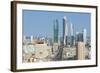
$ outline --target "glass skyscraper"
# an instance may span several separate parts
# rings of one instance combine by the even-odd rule
[[[68,38],[67,40],[68,36],[68,27],[67,20],[66,16],[64,16],[63,21],[63,44],[65,47],[68,43]]]
[[[74,40],[73,27],[72,23],[69,23],[67,18],[68,17],[64,16],[63,21],[63,45],[65,46],[69,46],[67,45],[72,46],[74,45]]]
[[[58,21],[57,18],[54,22],[54,43],[58,43],[58,39],[59,27]]]

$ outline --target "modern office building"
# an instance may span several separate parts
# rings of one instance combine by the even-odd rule
[[[57,18],[55,21],[54,19],[54,24],[53,29],[54,27],[53,32],[54,36],[53,41],[53,47],[52,52],[53,54],[57,52],[55,51],[58,51],[59,42],[58,38],[59,39],[58,35],[59,33],[59,26]]]
[[[70,35],[70,45],[71,47],[74,46],[74,30],[73,32],[74,28],[73,30],[73,24],[71,22],[70,27],[71,27],[70,30],[71,30]]]
[[[73,35],[74,37],[73,25],[74,24],[70,23],[70,27],[71,33],[70,31],[72,37]]]
[[[67,22],[68,21],[66,16],[64,16],[63,21],[63,44],[65,47],[68,43],[68,38],[67,40],[68,36],[68,31],[69,33],[68,29],[68,25]]]
[[[70,21],[70,24],[66,16],[64,16],[63,21],[63,42],[64,46],[73,46],[74,44],[74,30],[73,32],[74,28],[73,30],[73,25]]]
[[[53,25],[54,31],[54,43],[58,43],[58,39],[59,27],[58,21],[57,18],[54,22],[54,27]]]
[[[77,42],[83,42],[83,33],[81,32],[76,35],[77,39]]]
[[[83,29],[83,32],[77,32],[76,35],[76,41],[79,42],[84,42],[86,45],[87,39],[87,33],[86,29]]]
[[[86,36],[87,32],[86,29],[83,29],[83,40],[86,45],[87,39],[87,34]]]

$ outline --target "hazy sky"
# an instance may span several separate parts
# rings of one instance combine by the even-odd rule
[[[90,13],[86,13],[70,12],[64,12],[48,11],[41,11],[27,10],[23,10],[23,35],[29,36],[33,35],[34,36],[46,36],[53,37],[53,21],[56,19],[58,19],[59,23],[59,36],[62,36],[62,32],[63,28],[62,29],[63,25],[63,17],[66,16],[68,20],[68,21],[72,23],[74,28],[74,35],[76,31],[77,32],[83,32],[81,31],[85,28],[87,31],[87,35],[90,36],[90,32],[91,22],[90,24],[91,20],[90,22],[91,15]]]

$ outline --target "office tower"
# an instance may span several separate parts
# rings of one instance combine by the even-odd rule
[[[67,20],[66,16],[64,16],[63,21],[63,44],[64,46],[68,44],[67,42],[68,40],[67,41],[68,37],[68,27]]]
[[[59,26],[57,18],[54,22],[54,43],[58,43],[58,38]]]
[[[77,42],[83,42],[83,33],[78,33],[77,36]]]
[[[52,53],[55,53],[58,49],[58,36],[59,28],[58,21],[57,18],[54,22],[54,39],[52,40],[54,40],[53,44],[53,48]]]
[[[75,41],[74,40],[74,36],[70,36],[70,45],[71,47],[74,46]]]
[[[74,39],[73,28],[73,24],[71,22],[70,27],[70,46],[73,46],[74,44]]]
[[[77,44],[78,40],[78,36],[79,32],[76,32],[75,37],[75,44]]]
[[[71,22],[70,27],[71,33],[70,31],[72,37],[73,35],[74,37],[73,28],[73,24]]]
[[[85,51],[86,53],[85,47],[85,43],[83,42],[78,42],[77,50],[77,54],[78,60],[85,60]]]
[[[87,33],[86,29],[83,29],[83,40],[86,45],[87,40],[86,38],[88,36],[86,35]]]

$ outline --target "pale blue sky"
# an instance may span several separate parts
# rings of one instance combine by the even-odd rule
[[[86,28],[88,36],[90,36],[90,32],[91,22],[90,24],[91,20],[90,22],[91,15],[90,13],[86,13],[70,12],[64,12],[48,11],[43,11],[27,10],[23,10],[23,35],[30,36],[30,35],[39,36],[44,36],[53,37],[53,21],[56,19],[58,19],[59,23],[59,35],[62,36],[62,32],[63,28],[62,29],[63,23],[63,18],[65,15],[68,19],[70,23],[71,22],[73,24],[74,28],[74,33],[78,31],[79,32],[80,32],[85,28]]]

